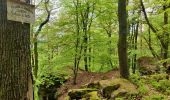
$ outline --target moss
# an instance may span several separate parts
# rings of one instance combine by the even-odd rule
[[[103,86],[103,92],[102,90],[103,94],[103,97],[108,98],[122,97],[126,97],[127,95],[129,96],[133,95],[137,95],[139,93],[136,86],[129,81],[125,79],[119,78],[118,79],[110,80],[103,80],[99,82],[101,86],[102,88]]]
[[[85,88],[89,88],[100,89],[101,86],[100,86],[99,82],[94,82],[87,84],[81,87]]]
[[[70,98],[71,97],[67,96],[63,99],[66,100],[70,100]]]
[[[102,96],[105,98],[111,98],[111,93],[116,90],[120,87],[120,84],[114,84],[116,85],[108,86],[107,86],[101,90],[102,92]]]
[[[138,90],[136,89],[137,87],[129,81],[125,79],[119,78],[118,79],[110,80],[103,80],[96,82],[90,83],[81,87],[83,87],[83,89],[76,89],[70,90],[68,94],[70,98],[70,99],[74,99],[89,100],[102,100],[103,98],[110,99],[114,98],[115,100],[115,97],[126,98],[129,96],[135,95],[138,94]]]
[[[150,75],[149,78],[153,80],[158,81],[166,79],[170,79],[169,78],[168,74],[162,73],[163,74],[158,74]]]
[[[146,96],[142,99],[147,100],[168,100],[168,99],[165,95],[153,94],[154,95]]]
[[[83,99],[81,100],[101,100],[101,97],[100,99],[99,95],[97,91],[92,91],[94,92],[91,92],[85,95]]]
[[[83,98],[83,96],[90,92],[97,91],[96,89],[84,88],[86,89],[75,89],[71,90],[68,92],[68,96],[72,99],[79,99]]]
[[[159,73],[160,69],[160,67],[156,65],[143,65],[145,66],[140,66],[139,71],[142,75],[151,75],[155,73]]]
[[[163,73],[161,74],[157,74],[146,76],[144,79],[146,80],[147,84],[151,84],[156,90],[165,94],[169,94],[168,95],[170,94],[169,90],[170,92],[170,82],[168,74]]]

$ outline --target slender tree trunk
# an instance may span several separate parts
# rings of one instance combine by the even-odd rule
[[[34,74],[37,79],[38,67],[38,43],[37,36],[35,36],[34,39]]]
[[[137,44],[138,34],[139,25],[139,21],[138,23],[137,21],[136,26],[134,37],[134,49],[136,52],[137,48]],[[137,54],[135,52],[134,57],[133,63],[134,61],[133,68],[133,73],[135,73],[136,69],[136,64],[137,58]]]
[[[143,38],[140,36],[139,40],[140,38],[140,44],[139,49],[140,47],[139,52],[140,50],[140,55],[143,55],[142,50],[143,52]],[[140,23],[139,26],[139,33],[142,33],[142,28],[144,27],[142,25],[144,24]]]
[[[85,71],[88,71],[88,59],[87,55],[88,51],[88,43],[89,43],[88,39],[89,41],[88,36],[88,31],[89,33],[88,28],[89,18],[89,14],[90,6],[89,8],[89,3],[87,0],[87,6],[86,4],[87,8],[86,7],[85,11],[82,12],[82,17],[83,23],[82,21],[83,26],[82,24],[83,28],[84,36],[84,63]]]
[[[111,39],[112,35],[110,30],[108,33],[107,31],[109,41],[108,42],[108,48],[109,60],[109,65],[113,68],[114,67],[112,61],[112,46],[111,48],[112,44]]]
[[[149,26],[148,33],[148,39],[145,37],[143,37],[145,40],[149,48],[149,49],[153,56],[154,57],[158,59],[159,59],[159,55],[157,54],[152,46],[151,39],[151,33],[150,28]]]
[[[82,55],[77,52],[79,52],[79,48],[78,50],[80,43],[80,32],[79,19],[79,13],[78,9],[79,5],[79,0],[76,0],[75,6],[76,8],[76,17],[75,15],[76,19],[76,36],[75,49],[75,55],[74,62],[74,66],[73,70],[74,76],[73,84],[74,84],[78,83],[76,82],[77,78],[78,69],[79,65],[79,57]]]
[[[165,53],[168,48],[166,48],[166,46],[167,45],[164,40],[165,40],[165,38],[169,38],[169,36],[167,37],[158,34],[158,32],[159,30],[156,28],[150,23],[149,19],[148,19],[147,12],[146,13],[145,6],[144,7],[143,0],[140,0],[140,3],[141,3],[141,8],[142,8],[142,11],[144,15],[144,17],[149,27],[156,34],[156,36],[158,39],[161,45],[161,46],[163,49],[162,49],[163,50],[163,53],[165,51]],[[161,58],[158,55],[155,55],[159,59]],[[150,48],[150,51],[153,48],[149,47]],[[151,52],[154,53],[154,52]],[[164,37],[162,38],[162,37]],[[156,54],[156,52],[155,53]],[[165,12],[166,13],[166,12]],[[164,17],[165,17],[165,16]],[[166,18],[165,18],[166,19]],[[146,39],[145,39],[146,40]],[[168,42],[167,42],[168,43]],[[153,51],[153,50],[152,51]],[[165,54],[166,55],[166,54]]]
[[[51,15],[51,10],[48,9],[48,5],[50,1],[51,0],[45,0],[44,2],[46,13],[47,11],[47,16],[45,20],[41,23],[40,24],[37,31],[36,30],[36,34],[35,32],[33,39],[34,38],[33,42],[35,43],[33,43],[34,49],[34,66],[33,64],[34,68],[34,74],[35,78],[37,78],[38,70],[38,64],[39,66],[38,57],[38,36],[45,24],[46,25],[48,23]]]
[[[130,48],[132,51],[134,48],[134,40],[135,34],[134,36],[135,32],[135,25],[136,24],[132,23],[132,27],[131,31],[132,29],[131,35],[130,42],[131,40],[130,45],[129,49]],[[133,69],[134,62],[134,57],[131,57],[131,61],[132,71],[134,68]],[[132,54],[133,54],[133,53],[132,52]],[[130,58],[129,57],[129,59],[130,59]]]
[[[92,48],[90,44],[89,46],[89,57],[88,58],[89,62],[88,66],[89,70],[90,70],[92,59]],[[89,44],[91,41],[91,33],[89,31]]]
[[[118,3],[118,11],[119,27],[119,34],[118,49],[119,61],[120,71],[120,75],[124,78],[128,78],[129,76],[129,70],[127,62],[127,17],[126,4],[126,0],[119,0]]]
[[[84,63],[85,71],[88,71],[88,59],[87,55],[88,51],[87,48],[88,50],[88,39],[87,32],[85,32],[84,39]]]
[[[7,19],[7,0],[0,0],[0,100],[33,100],[33,90],[32,81],[31,64],[30,45],[30,24],[22,24],[21,22],[9,21]]]
[[[163,8],[165,12],[164,13],[164,27],[165,25],[164,30],[164,35],[163,33],[164,37],[164,43],[165,45],[163,51],[163,59],[165,59],[165,61],[168,57],[168,53],[169,39],[169,33],[165,31],[167,31],[167,27],[166,26],[168,23],[168,14],[166,10],[167,8],[166,4],[165,6],[164,4]],[[166,60],[163,64],[164,68],[165,67],[167,66],[167,62]],[[163,0],[165,1],[167,0]]]
[[[93,21],[93,16],[95,8],[96,1],[94,1],[93,4],[92,8],[91,6],[92,10],[91,13],[92,15],[89,20],[88,27],[89,38],[88,36],[89,39],[89,44],[91,41],[91,31],[90,33],[92,23]],[[89,60],[88,58],[89,62],[89,67],[88,65],[89,69],[89,71],[91,66],[92,60],[92,49],[93,49],[91,45],[89,45]],[[89,9],[90,9],[90,8],[89,7]],[[89,16],[88,15],[88,17],[89,17]]]

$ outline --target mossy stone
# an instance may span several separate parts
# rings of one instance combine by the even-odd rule
[[[70,99],[82,99],[84,95],[85,95],[90,92],[97,91],[96,89],[84,88],[86,89],[76,89],[70,90],[68,93],[68,97],[69,95]]]

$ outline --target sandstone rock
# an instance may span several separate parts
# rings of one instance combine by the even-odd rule
[[[82,99],[84,95],[88,94],[89,92],[98,91],[95,89],[86,88],[84,89],[75,89],[71,90],[68,92],[68,96],[69,96],[71,100],[74,99]]]

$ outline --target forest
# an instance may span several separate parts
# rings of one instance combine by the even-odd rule
[[[170,0],[0,0],[0,100],[170,100],[170,48]]]

